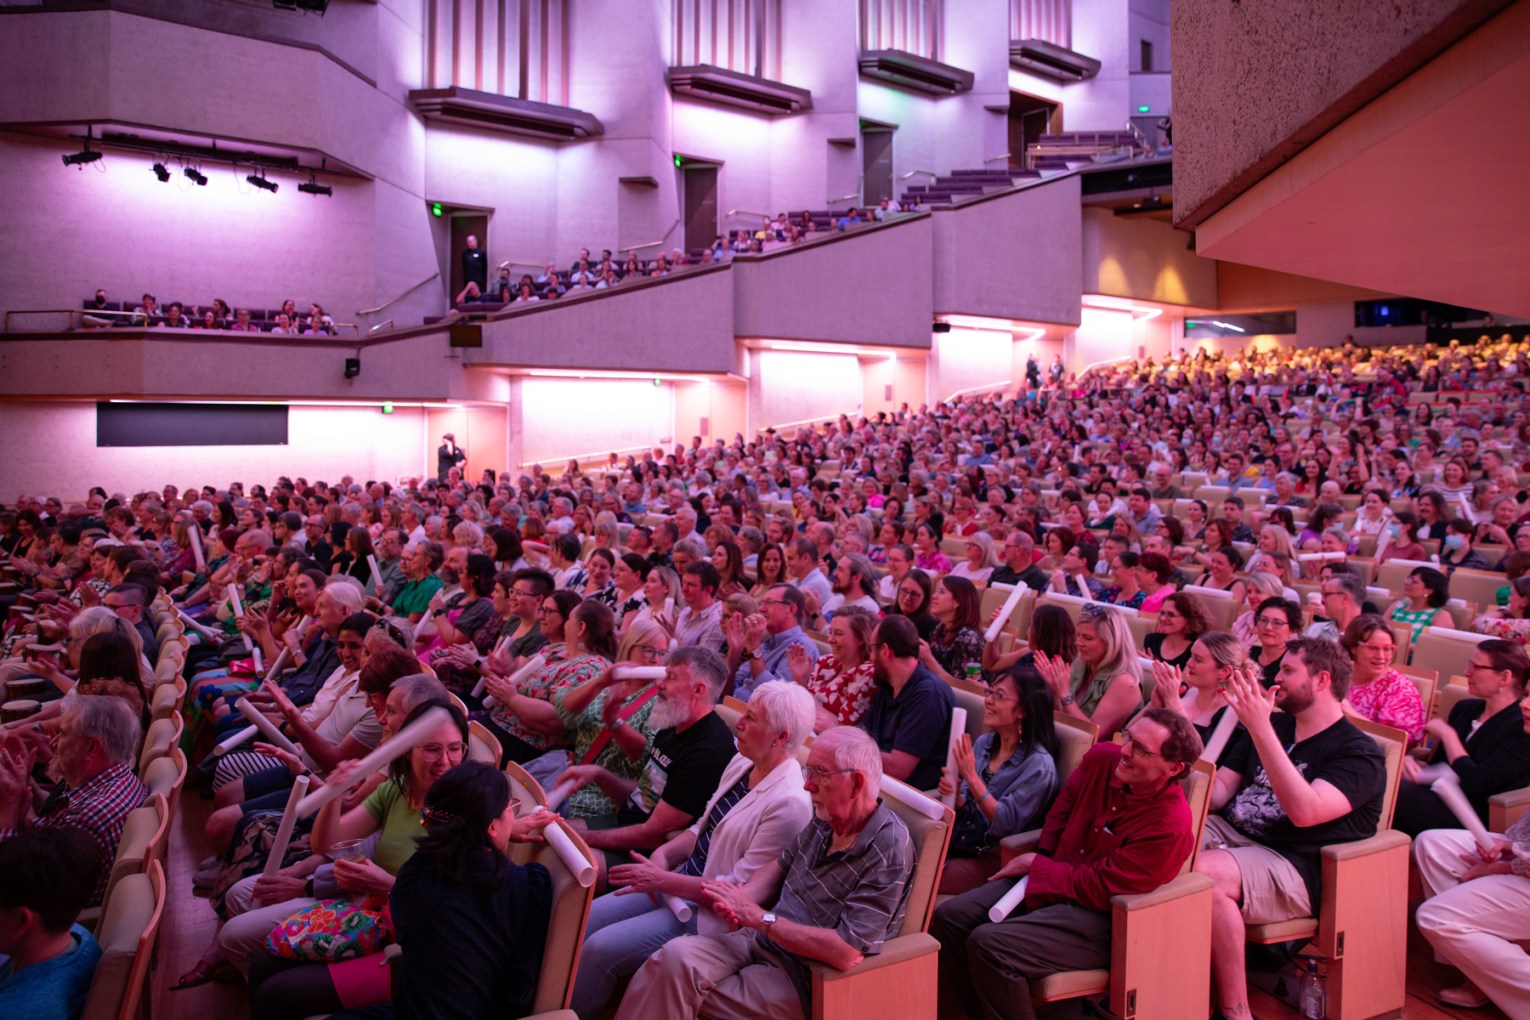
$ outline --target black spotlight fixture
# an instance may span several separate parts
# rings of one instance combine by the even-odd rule
[[[81,152],[64,154],[61,158],[63,163],[66,167],[71,166],[83,167],[83,165],[95,162],[103,158],[103,152],[90,150],[89,139],[87,138]]]
[[[314,172],[310,170],[310,177],[308,182],[299,184],[297,188],[300,192],[317,196],[332,197],[332,187],[324,185],[317,184]]]
[[[344,378],[349,379],[353,379],[360,375],[361,367],[361,363],[359,357],[350,357],[345,359],[344,368]]]
[[[183,171],[183,175],[194,182],[197,186],[205,186],[208,182],[208,178],[197,169],[188,165]]]
[[[171,174],[163,162],[157,162],[152,165],[153,172],[161,183],[166,183],[171,179]]]
[[[306,13],[314,13],[323,16],[327,8],[329,0],[273,0],[273,7],[277,9],[302,11]]]
[[[274,193],[278,191],[279,186],[276,182],[272,182],[265,179],[262,172],[259,174],[251,174],[247,175],[246,180],[254,187]]]

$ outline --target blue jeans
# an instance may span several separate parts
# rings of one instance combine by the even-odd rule
[[[657,905],[642,893],[623,895],[610,893],[593,900],[570,1006],[584,1020],[592,1020],[608,1002],[619,978],[634,974],[644,961],[671,939],[696,932],[696,919],[682,925],[665,905]]]

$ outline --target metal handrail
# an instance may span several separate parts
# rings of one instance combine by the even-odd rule
[[[1003,160],[1009,160],[1013,154],[1007,151],[1006,153],[984,159],[982,163],[986,164]]]
[[[662,234],[661,238],[655,241],[641,244],[628,246],[619,248],[617,252],[632,252],[651,247],[661,246],[667,243],[669,236],[680,223],[679,217],[677,217],[670,227]]]
[[[853,200],[859,200],[862,192],[858,191],[839,197],[826,199],[826,204],[833,204]]]
[[[408,288],[390,300],[375,308],[358,310],[356,314],[362,316],[375,314],[385,309],[418,289],[439,278],[440,274],[438,270],[418,283]]]
[[[500,269],[507,268],[514,266],[519,267],[525,267],[539,269],[545,269],[548,263],[547,261],[534,261],[526,260],[510,259],[501,262],[495,267]]]
[[[738,215],[745,215],[766,218],[770,218],[768,214],[742,209],[733,209],[726,213],[725,218],[731,218]]]
[[[385,329],[392,328],[395,324],[393,318],[381,323],[371,326],[368,330],[369,337]]]
[[[916,175],[926,175],[933,179],[938,179],[939,175],[933,171],[922,169],[913,169],[899,176],[899,180],[907,180]]]

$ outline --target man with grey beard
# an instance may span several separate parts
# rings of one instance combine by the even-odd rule
[[[702,645],[673,649],[667,660],[665,677],[658,682],[658,696],[647,725],[656,731],[639,781],[625,780],[596,765],[573,765],[558,778],[558,785],[572,783],[581,788],[593,782],[619,807],[615,816],[590,820],[584,836],[588,845],[606,850],[608,866],[628,862],[628,850],[649,851],[663,844],[669,833],[692,824],[704,811],[735,751],[733,733],[715,710],[728,675],[726,663],[718,653]]]

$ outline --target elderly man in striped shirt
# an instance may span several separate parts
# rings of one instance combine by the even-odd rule
[[[894,813],[877,803],[882,771],[880,753],[868,734],[851,726],[827,730],[813,744],[803,775],[816,817],[773,863],[762,868],[743,886],[711,881],[703,887],[708,906],[737,929],[726,935],[684,937],[674,940],[647,961],[634,978],[623,999],[617,1020],[706,1016],[795,1020],[811,1015],[809,961],[819,961],[844,971],[879,951],[885,939],[901,927],[914,855],[910,834]]]

